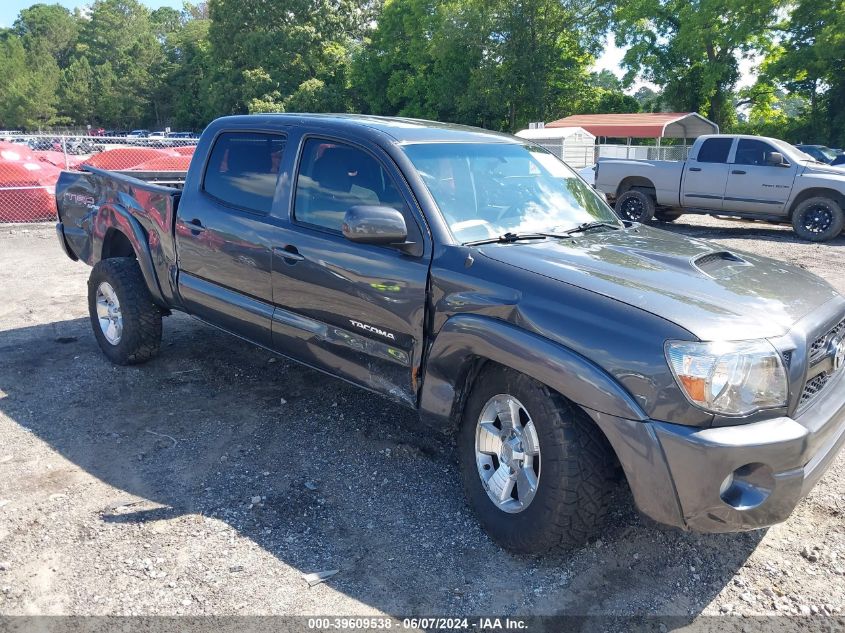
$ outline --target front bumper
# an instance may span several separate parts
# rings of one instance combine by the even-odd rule
[[[644,422],[625,420],[592,411],[593,417],[605,433],[620,459],[636,502],[641,511],[659,522],[699,532],[731,532],[765,527],[785,520],[823,474],[845,442],[845,371],[841,371],[805,411],[794,418],[782,417],[749,424],[703,429],[654,421]]]

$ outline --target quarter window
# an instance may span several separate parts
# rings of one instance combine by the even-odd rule
[[[733,142],[733,138],[711,138],[704,141],[698,153],[697,162],[712,163],[726,163]]]
[[[318,139],[308,139],[303,149],[297,183],[294,211],[294,216],[297,221],[322,227],[337,231],[341,230],[345,214],[350,207],[358,205],[373,205],[390,206],[404,213],[406,209],[403,199],[393,181],[378,161],[362,150],[344,144]]]
[[[222,133],[217,139],[212,150],[204,177],[203,186],[205,192],[227,205],[268,214],[271,209],[286,139],[280,135],[246,132]]]

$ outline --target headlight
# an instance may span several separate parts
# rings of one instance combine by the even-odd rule
[[[743,415],[762,409],[786,406],[788,390],[786,372],[780,356],[771,344],[765,340],[735,342],[696,342],[668,341],[665,347],[666,356],[677,382],[688,399],[695,405],[714,413],[730,415]]]

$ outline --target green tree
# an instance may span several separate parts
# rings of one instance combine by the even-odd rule
[[[99,122],[121,125],[148,124],[161,121],[154,99],[163,76],[156,73],[161,67],[163,56],[162,45],[158,38],[148,9],[137,0],[96,0],[91,8],[89,21],[85,24],[80,35],[79,55],[87,57],[102,92],[97,94],[96,117]]]
[[[600,2],[549,0],[390,0],[385,4],[376,29],[353,63],[353,84],[359,88],[361,99],[370,112],[419,116],[512,130],[525,126],[530,121],[555,119],[575,111],[592,93],[587,69],[599,45],[603,18],[607,17],[608,6]]]
[[[85,56],[75,59],[62,73],[58,91],[60,112],[63,117],[70,121],[80,123],[87,123],[94,120],[95,114],[95,79],[94,72]]]
[[[798,0],[792,7],[792,11],[781,26],[780,44],[769,51],[759,82],[760,88],[779,89],[801,98],[806,105],[805,114],[791,130],[791,137],[797,141],[822,143],[842,147],[845,143],[845,38],[845,0],[836,0],[826,3]]]
[[[264,0],[209,0],[208,8],[211,21],[209,32],[210,53],[215,69],[216,98],[215,109],[221,113],[246,111],[251,101],[278,92],[280,96],[270,101],[283,101],[295,93],[304,82],[311,79],[321,80],[330,90],[345,91],[344,79],[349,47],[363,33],[370,18],[370,4],[361,0],[288,0],[284,2],[268,2]],[[266,92],[255,94],[256,78],[262,78],[262,87]]]
[[[56,91],[58,84],[60,71],[54,59],[45,51],[41,50],[32,54],[27,53],[22,38],[12,34],[0,39],[0,75],[5,79],[0,84],[0,121],[4,127],[35,130],[58,123],[56,106],[58,99]]]
[[[732,93],[739,77],[738,62],[740,56],[765,49],[769,43],[779,7],[783,4],[783,0],[632,0],[617,5],[614,30],[617,44],[629,47],[622,62],[628,70],[627,81],[633,81],[638,75],[663,87],[663,100],[675,110],[700,111],[726,130],[735,120]]]
[[[201,129],[219,113],[214,108],[214,80],[215,76],[208,38],[210,20],[200,14],[187,20],[180,30],[167,36],[165,47],[166,54],[172,63],[172,70],[166,80],[167,85],[171,87],[172,114],[176,125],[193,129]],[[187,11],[191,16],[190,7]]]
[[[27,52],[44,53],[51,55],[60,67],[64,68],[70,64],[72,54],[77,42],[80,26],[80,19],[63,6],[56,4],[35,4],[30,7],[22,10],[13,25],[12,30],[21,38]]]

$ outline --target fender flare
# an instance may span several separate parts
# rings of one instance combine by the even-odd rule
[[[579,406],[610,415],[631,420],[648,420],[647,416],[632,396],[609,374],[587,358],[559,344],[500,320],[476,315],[459,315],[450,318],[442,327],[430,348],[420,398],[420,414],[428,423],[448,430],[456,425],[457,417],[466,395],[462,393],[466,378],[476,359],[492,361],[525,374],[555,390]]]
[[[163,295],[153,264],[151,251],[147,239],[147,235],[138,221],[126,209],[119,205],[107,203],[100,206],[96,214],[92,233],[94,244],[95,259],[91,264],[96,264],[102,257],[106,237],[110,229],[122,233],[129,241],[134,251],[145,282],[154,302],[160,307],[164,308],[168,307]]]

